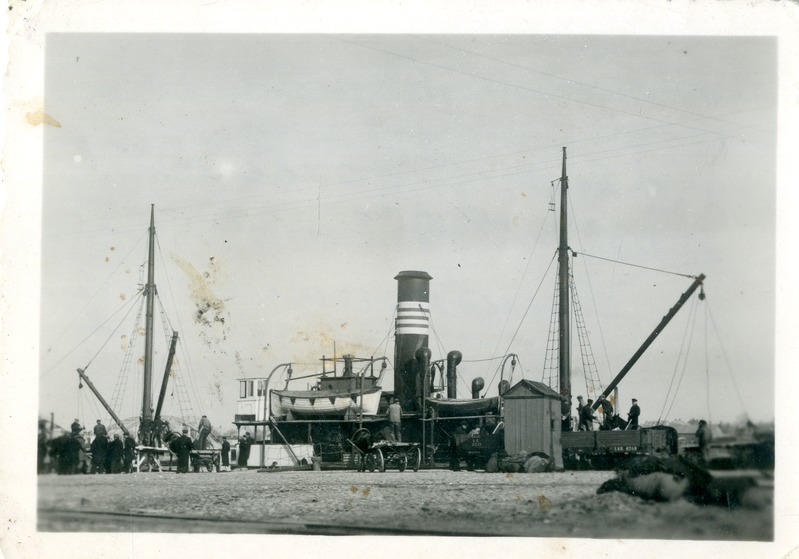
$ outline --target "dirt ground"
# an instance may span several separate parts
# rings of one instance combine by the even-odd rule
[[[179,475],[170,473],[58,476],[50,474],[38,477],[38,531],[43,532],[126,532],[291,533],[475,535],[625,539],[772,541],[774,530],[773,509],[766,497],[758,508],[727,509],[715,506],[699,506],[684,500],[659,504],[621,493],[596,494],[597,487],[615,475],[611,472],[568,471],[559,473],[513,474],[435,470],[414,472],[288,471],[267,473],[252,471]],[[148,516],[132,518],[129,513]]]

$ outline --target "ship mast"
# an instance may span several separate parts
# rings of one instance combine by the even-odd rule
[[[146,307],[145,340],[144,370],[142,408],[141,417],[143,423],[152,419],[152,378],[153,344],[154,302],[156,291],[154,279],[155,228],[154,223],[154,205],[151,205],[151,215],[149,232],[148,268],[147,283],[145,287]]]
[[[571,392],[570,347],[569,300],[569,269],[567,217],[567,198],[568,180],[566,170],[566,147],[563,147],[562,174],[560,182],[561,188],[560,217],[560,238],[558,251],[559,273],[559,386],[561,395],[570,396]]]

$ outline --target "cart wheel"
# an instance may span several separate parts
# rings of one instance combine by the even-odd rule
[[[404,472],[408,464],[408,457],[406,453],[402,453],[398,455],[397,460],[398,469],[400,472]]]
[[[374,452],[378,471],[385,472],[386,467],[385,462],[382,451],[378,447]]]
[[[406,452],[405,459],[410,466],[415,473],[419,470],[421,463],[421,450],[417,447],[412,447]]]
[[[373,452],[369,452],[365,458],[365,468],[371,472],[375,472],[377,462],[375,454]]]

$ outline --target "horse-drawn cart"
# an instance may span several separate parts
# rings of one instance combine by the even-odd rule
[[[419,470],[421,463],[421,450],[418,443],[406,443],[383,440],[373,442],[371,435],[367,429],[361,428],[356,431],[350,441],[353,447],[357,452],[360,459],[358,463],[358,471],[367,471],[373,472],[377,470],[383,473],[389,466],[394,466],[401,472],[410,467],[415,472]]]

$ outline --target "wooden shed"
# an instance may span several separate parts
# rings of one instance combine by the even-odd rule
[[[560,438],[561,428],[561,400],[559,394],[544,384],[534,381],[522,380],[503,394],[505,427],[504,432],[506,450],[511,457],[521,451],[532,452],[542,452],[554,459],[555,469],[563,469],[562,451]]]

